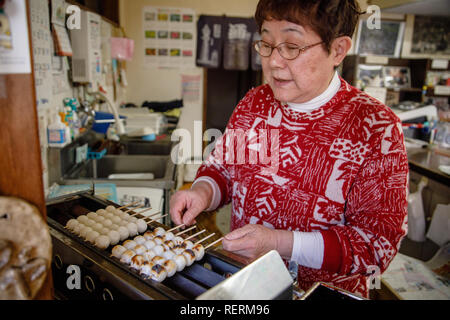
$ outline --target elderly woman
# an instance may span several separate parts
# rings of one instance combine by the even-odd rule
[[[224,249],[255,259],[271,250],[277,250],[286,261],[295,261],[299,264],[298,277],[300,287],[307,289],[316,281],[326,282],[368,298],[369,275],[382,273],[396,254],[407,229],[408,164],[400,121],[388,107],[350,85],[337,74],[336,69],[344,59],[352,44],[351,38],[360,14],[356,0],[260,0],[255,16],[263,39],[255,43],[255,48],[261,57],[263,72],[267,83],[248,92],[235,109],[224,134],[198,171],[196,179],[190,190],[177,192],[171,200],[171,216],[174,223],[191,225],[202,211],[214,210],[232,201],[231,231],[222,241]]]

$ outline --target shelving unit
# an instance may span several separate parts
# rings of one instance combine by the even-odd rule
[[[448,66],[446,70],[440,69],[432,69],[432,59],[419,59],[397,58],[388,58],[387,63],[383,66],[396,66],[407,67],[410,69],[411,81],[411,87],[407,88],[398,88],[388,89],[388,92],[399,92],[399,101],[409,101],[422,102],[423,86],[426,85],[427,73],[429,71],[450,71]],[[366,61],[368,57],[355,55],[349,55],[344,60],[342,68],[342,76],[346,81],[355,86],[357,85],[357,75],[358,65],[362,64],[371,65],[377,65]],[[434,94],[434,88],[431,87],[427,89],[425,96],[429,98],[434,97],[450,97],[446,95],[438,95]]]

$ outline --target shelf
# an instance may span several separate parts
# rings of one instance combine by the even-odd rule
[[[446,98],[450,97],[450,94],[446,95],[447,94],[435,94],[435,92],[434,88],[428,88],[427,91],[426,96],[433,97],[448,97]]]
[[[418,88],[386,88],[390,91],[399,91],[416,92],[422,92],[422,89]]]

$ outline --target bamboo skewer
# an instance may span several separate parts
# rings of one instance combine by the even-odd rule
[[[139,215],[152,209],[150,206],[149,208],[147,208],[139,212],[135,213],[131,215],[132,217],[136,215]],[[159,214],[159,213],[160,212],[156,213]],[[156,215],[155,213],[154,215]],[[148,217],[150,217],[149,215]]]
[[[144,206],[144,204],[142,204],[136,207],[131,208],[123,212],[127,213],[134,210],[138,209]]]
[[[213,246],[224,239],[223,238],[222,236],[221,238],[206,246],[205,249],[205,250],[211,247],[212,246]]]
[[[148,219],[152,220],[154,219],[150,219],[150,218],[155,216],[163,214],[161,212],[157,212],[157,213],[151,215],[143,218],[143,220],[147,220]]]
[[[180,225],[166,231],[166,232],[170,232],[186,226],[187,225],[183,224],[181,225]]]
[[[209,235],[195,243],[194,245],[200,244],[202,242],[210,238],[216,234],[214,233],[213,233]]]
[[[203,229],[203,230],[195,234],[190,236],[183,240],[188,240],[195,237],[196,236],[206,231],[206,229]]]
[[[125,208],[133,206],[139,203],[140,203],[140,201],[136,201],[136,202],[123,206],[122,206],[118,208],[116,208],[117,210],[121,210]]]
[[[153,214],[152,214],[146,217],[147,218],[155,216],[161,214],[161,211],[158,212]]]
[[[156,219],[149,219],[152,221],[148,222],[147,221],[147,225],[149,225],[154,222],[158,222],[157,221]],[[165,215],[164,215],[158,218],[159,219],[163,218],[169,215],[167,214]]]
[[[187,232],[191,230],[196,228],[196,226],[194,226],[192,227],[187,229],[176,234],[174,235],[177,236],[178,236]]]

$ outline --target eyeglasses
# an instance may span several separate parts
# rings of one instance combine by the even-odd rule
[[[262,40],[254,41],[254,48],[261,56],[266,57],[271,57],[274,48],[276,48],[282,57],[287,60],[292,60],[297,58],[300,54],[313,47],[323,43],[323,41],[307,46],[303,47],[299,47],[298,45],[291,43],[286,42],[274,47]]]

